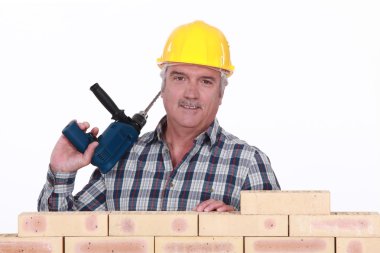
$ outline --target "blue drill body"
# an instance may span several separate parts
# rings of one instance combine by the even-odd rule
[[[79,127],[76,121],[73,120],[61,131],[80,152],[84,153],[90,143],[97,140],[99,143],[90,163],[99,168],[101,172],[105,174],[110,171],[121,158],[132,146],[136,141],[140,133],[132,126],[121,122],[112,122],[107,128],[97,139],[89,133],[84,133]]]
[[[96,83],[90,89],[112,115],[112,119],[115,119],[115,122],[111,123],[103,133],[97,138],[90,133],[86,133],[80,129],[76,121],[74,120],[69,123],[62,131],[63,135],[74,145],[79,152],[84,153],[90,143],[97,140],[99,144],[90,163],[99,168],[102,173],[108,173],[122,157],[132,146],[137,141],[141,128],[145,125],[147,116],[146,113],[158,97],[160,93],[158,94],[145,111],[136,114],[131,118],[125,115],[123,110],[120,110],[103,89]]]

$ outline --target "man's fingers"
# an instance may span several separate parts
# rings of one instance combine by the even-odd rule
[[[210,199],[205,201],[204,201],[197,205],[195,209],[196,211],[200,212],[204,211],[204,210],[208,205],[214,201],[216,200]]]
[[[97,136],[99,132],[99,129],[96,127],[95,127],[91,130],[91,134],[94,136]]]
[[[226,205],[221,201],[214,201],[210,203],[204,208],[205,213],[206,212],[208,212],[218,210],[216,209],[223,207],[221,206]]]
[[[87,122],[77,122],[78,125],[81,130],[86,131],[90,126],[91,125]]]
[[[229,205],[224,204],[224,205],[216,209],[217,212],[228,212],[235,211],[234,207]]]
[[[226,205],[223,201],[213,200],[215,199],[210,199],[198,204],[194,210],[200,212],[207,212],[214,211],[223,212],[230,211],[234,211],[234,209],[232,206]]]
[[[86,163],[90,163],[96,148],[99,144],[98,142],[93,142],[89,144],[88,147],[83,155],[83,157]]]
[[[79,122],[77,123],[80,129],[85,132],[90,128],[90,124],[87,122],[83,122],[79,123]],[[90,129],[92,130],[90,131],[92,135],[96,137],[98,135],[99,131],[100,130],[96,127],[92,128],[94,129]]]

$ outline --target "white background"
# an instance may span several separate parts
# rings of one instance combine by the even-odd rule
[[[185,2],[164,0],[158,1],[51,1],[0,1],[0,108],[1,112],[0,151],[1,164],[0,191],[1,202],[0,233],[17,233],[17,215],[25,211],[36,211],[37,199],[46,177],[50,153],[62,129],[71,119],[86,120],[103,130],[111,123],[110,115],[88,88],[97,81],[127,114],[131,115],[143,109],[159,90],[160,85],[159,70],[155,64],[170,32],[179,25],[200,19],[220,28],[229,39],[232,58],[236,70],[231,79],[217,118],[225,129],[264,151],[269,156],[283,190],[327,190],[331,192],[331,211],[380,211],[380,186],[378,172],[380,165],[380,119],[379,115],[380,87],[380,5],[378,0],[272,1],[214,1],[194,0]],[[160,98],[149,114],[148,122],[142,132],[153,130],[164,111]],[[78,173],[76,191],[82,188],[93,169],[91,165]]]

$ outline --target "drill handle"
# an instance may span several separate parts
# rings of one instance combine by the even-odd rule
[[[109,96],[100,86],[98,83],[96,83],[90,87],[90,89],[94,94],[107,110],[111,113],[112,117],[112,119],[119,121],[124,121],[128,122],[131,120],[125,115],[124,110],[120,110],[114,102]]]

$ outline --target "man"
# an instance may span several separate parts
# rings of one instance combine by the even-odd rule
[[[232,74],[234,68],[231,64],[230,59],[228,42],[221,31],[201,21],[196,21],[181,26],[174,30],[167,42],[162,56],[157,60],[161,70],[162,83],[161,94],[166,113],[154,131],[143,135],[115,166],[109,173],[103,174],[96,168],[87,186],[75,196],[72,195],[76,171],[89,164],[98,142],[91,143],[84,154],[77,151],[64,136],[61,136],[52,152],[47,181],[41,193],[38,204],[38,211],[90,210],[150,210],[183,211],[187,210],[204,211],[227,211],[240,210],[240,190],[271,190],[280,188],[267,156],[263,152],[228,133],[221,127],[216,119],[216,115],[222,100],[228,76]],[[83,132],[89,130],[89,123],[78,123]],[[93,128],[90,133],[97,135],[99,129]]]

